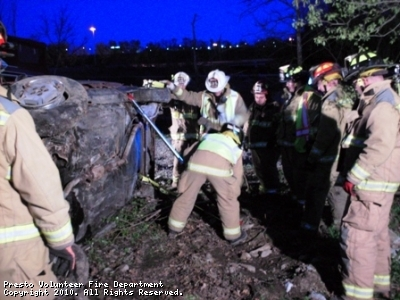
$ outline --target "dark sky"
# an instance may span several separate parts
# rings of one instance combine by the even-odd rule
[[[239,0],[141,0],[34,0],[14,0],[8,1],[0,0],[2,20],[8,28],[9,34],[27,38],[37,37],[42,16],[50,20],[54,20],[63,13],[70,15],[74,24],[76,37],[74,43],[79,44],[84,43],[89,46],[99,42],[140,40],[143,47],[150,42],[156,42],[169,41],[175,38],[179,44],[185,37],[192,38],[192,22],[195,14],[197,14],[196,31],[197,40],[209,41],[222,39],[235,43],[242,41],[252,43],[260,38],[265,38],[265,34],[255,25],[255,19],[253,15],[243,15],[246,6]],[[16,10],[16,24],[12,26],[13,13],[5,14]],[[94,35],[89,29],[91,25],[95,27]]]

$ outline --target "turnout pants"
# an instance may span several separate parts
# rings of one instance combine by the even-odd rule
[[[294,147],[281,146],[281,160],[283,172],[286,180],[293,195],[296,196],[296,188],[294,178]]]
[[[358,199],[358,197],[351,197],[349,208],[343,219],[341,229],[341,240],[342,258],[344,267],[343,274],[343,284],[345,292],[345,299],[350,300],[357,300],[362,299],[366,300],[373,299],[373,292],[386,292],[390,291],[390,275],[391,255],[389,231],[389,217],[394,195],[393,193],[377,192],[370,192],[371,196],[364,199]]]
[[[263,148],[251,149],[252,158],[254,169],[256,175],[260,181],[261,186],[266,189],[277,189],[280,187],[279,172],[278,174],[277,164],[279,157],[279,148],[273,147],[268,148]]]
[[[172,182],[173,186],[177,186],[179,179],[180,176],[183,170],[182,169],[182,165],[179,161],[177,157],[174,156],[172,174]],[[178,153],[182,156],[185,151],[192,143],[192,141],[182,140],[171,140],[172,145]]]
[[[317,231],[322,217],[325,204],[327,196],[331,186],[331,182],[330,178],[331,172],[331,168],[332,164],[325,164],[319,163],[313,171],[309,172],[306,186],[305,191],[305,198],[306,200],[304,213],[302,221],[302,228],[313,231]]]
[[[220,177],[188,170],[183,172],[179,182],[178,189],[180,195],[175,201],[169,216],[169,228],[180,233],[184,228],[188,218],[193,209],[199,192],[203,184],[208,180],[216,191],[217,195],[217,204],[222,224],[224,237],[228,240],[233,240],[237,238],[241,235],[240,226],[240,205],[237,199],[240,194],[242,181],[243,171],[242,158],[239,158],[233,170],[233,176],[227,177]],[[213,161],[217,167],[218,162],[214,159]]]
[[[40,238],[1,245],[0,250],[0,281],[3,286],[3,290],[0,296],[0,300],[19,299],[55,299],[55,292],[53,288],[45,287],[40,287],[39,281],[42,281],[50,285],[50,281],[57,283],[57,279],[51,269],[51,265],[49,262],[49,253],[48,249]],[[24,284],[19,288],[9,286],[4,283],[6,282],[13,283]],[[13,296],[9,293],[15,293],[20,292]],[[27,285],[24,285],[26,281]]]

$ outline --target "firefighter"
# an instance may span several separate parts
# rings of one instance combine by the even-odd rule
[[[18,105],[18,100],[4,88],[0,86],[0,188],[1,192],[0,203],[0,282],[23,284],[19,286],[4,286],[4,291],[27,292],[25,299],[54,299],[55,295],[51,288],[37,298],[29,293],[40,290],[39,280],[49,284],[57,281],[50,262],[49,250],[54,255],[66,258],[69,264],[68,269],[75,270],[75,253],[72,247],[74,240],[69,213],[69,204],[64,198],[59,173],[43,143],[36,131],[33,120],[29,113]],[[2,292],[0,299],[9,299],[6,295]]]
[[[239,93],[231,89],[228,82],[231,76],[227,76],[224,72],[217,69],[212,71],[209,73],[205,82],[206,90],[201,92],[196,92],[188,91],[177,86],[173,82],[163,81],[166,85],[175,95],[179,99],[190,105],[198,106],[200,109],[200,116],[198,123],[201,125],[200,130],[200,134],[203,134],[211,130],[212,131],[219,132],[223,123],[232,123],[238,126],[242,127],[249,118],[248,110],[243,99]]]
[[[290,65],[286,65],[279,68],[280,76],[280,82],[284,83],[292,97],[283,104],[277,137],[281,152],[282,167],[286,179],[291,190],[293,199],[301,206],[305,204],[305,186],[307,175],[304,169],[306,158],[305,152],[306,146],[309,147],[310,141],[310,136],[309,127],[311,122],[315,123],[318,120],[316,112],[319,110],[320,104],[319,98],[307,84],[309,76],[307,71],[303,70],[302,66]],[[302,125],[308,126],[308,128],[302,128]]]
[[[199,139],[199,126],[197,123],[199,116],[199,107],[188,105],[182,101],[173,98],[170,104],[171,120],[172,124],[169,129],[172,143],[172,145],[178,153],[182,156],[184,151],[189,147],[197,140]],[[179,72],[173,77],[175,85],[183,89],[190,83],[190,76],[184,72]],[[181,165],[176,157],[174,159],[172,173],[172,183],[171,188],[176,190],[181,171]]]
[[[199,144],[195,145],[196,149],[188,161],[186,169],[182,174],[178,187],[179,196],[174,203],[168,219],[169,233],[169,237],[174,237],[184,229],[188,218],[194,206],[199,192],[203,184],[208,180],[216,191],[217,197],[217,203],[222,224],[224,237],[233,245],[237,245],[245,241],[247,235],[245,231],[241,230],[240,221],[240,206],[237,198],[240,194],[243,175],[242,154],[243,132],[241,128],[230,123],[225,123],[221,128],[221,132],[205,134]]]
[[[346,178],[343,187],[350,196],[350,203],[347,211],[342,220],[341,233],[341,244],[343,265],[343,285],[345,292],[344,299],[372,299],[378,295],[390,300],[390,277],[391,255],[389,231],[388,226],[394,195],[400,185],[400,157],[399,112],[400,98],[391,87],[391,81],[383,77],[388,74],[387,67],[375,53],[369,52],[361,52],[351,60],[349,73],[345,79],[361,78],[363,82],[364,87],[357,110],[358,117],[348,124],[342,146],[346,148],[344,171]]]
[[[276,101],[268,101],[268,86],[264,81],[260,80],[253,85],[252,92],[254,96],[254,102],[249,106],[250,117],[244,126],[244,130],[246,137],[246,146],[251,152],[252,160],[255,173],[260,182],[259,189],[259,194],[272,193],[277,193],[280,188],[280,183],[277,165],[280,153],[276,143],[276,133],[278,125],[278,120],[280,108]]]
[[[343,79],[341,67],[337,64],[332,62],[324,62],[315,67],[312,73],[313,83],[323,95],[322,104],[321,116],[315,139],[307,158],[307,167],[310,172],[306,186],[305,195],[306,202],[305,209],[301,224],[302,229],[308,231],[311,235],[315,235],[318,230],[326,200],[331,187],[333,188],[328,199],[332,210],[334,224],[339,227],[344,211],[347,198],[347,194],[342,190],[343,179],[338,177],[337,164],[339,155],[340,143],[344,130],[347,115],[352,109],[354,95],[348,92],[340,83]]]

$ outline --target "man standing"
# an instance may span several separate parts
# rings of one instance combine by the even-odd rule
[[[178,153],[182,156],[184,151],[189,147],[197,140],[199,139],[199,125],[196,123],[199,118],[199,107],[189,105],[173,97],[169,104],[170,104],[171,120],[172,124],[169,129],[172,143],[172,145]],[[178,72],[174,77],[174,84],[179,87],[185,90],[190,81],[189,75],[184,72]],[[177,158],[175,156],[174,159],[172,173],[172,183],[171,187],[174,189],[177,188],[178,181],[181,173],[180,164]]]
[[[285,83],[289,91],[292,95],[292,98],[286,101],[283,106],[280,123],[278,130],[278,143],[281,147],[282,161],[283,172],[291,190],[293,199],[302,207],[305,203],[305,187],[308,174],[305,169],[306,159],[316,133],[316,128],[318,124],[321,105],[320,97],[307,83],[309,77],[308,72],[304,71],[301,66],[288,65],[280,67],[280,81]]]
[[[330,189],[336,182],[338,178],[337,165],[340,145],[346,121],[346,115],[351,111],[353,103],[352,95],[346,92],[341,84],[341,80],[343,80],[341,68],[338,64],[331,62],[325,62],[318,65],[314,70],[312,75],[313,79],[313,84],[317,86],[318,90],[323,94],[321,116],[315,139],[307,159],[307,167],[310,172],[306,187],[305,196],[306,202],[304,214],[302,219],[301,228],[312,235],[316,235],[319,227],[328,193]],[[342,188],[343,180],[339,180],[341,193],[334,193],[334,196],[329,198],[335,224],[339,226],[342,218],[346,203],[347,195]]]
[[[268,92],[268,88],[265,82],[260,80],[255,83],[252,89],[254,96],[254,102],[249,106],[250,117],[244,128],[247,144],[247,148],[250,149],[254,170],[260,182],[259,189],[259,194],[278,193],[280,186],[279,174],[277,168],[277,164],[280,154],[279,148],[276,143],[276,133],[278,125],[278,120],[280,108],[278,102],[269,102],[267,98]]]
[[[40,291],[39,280],[50,285],[50,281],[57,282],[57,278],[52,271],[49,255],[49,247],[54,255],[68,259],[70,271],[75,269],[75,254],[72,246],[74,239],[69,213],[69,204],[64,198],[59,173],[37,132],[32,118],[28,112],[17,104],[17,99],[0,85],[0,188],[1,192],[0,201],[0,282],[19,283],[29,283],[23,286],[4,286],[4,290],[27,293],[25,299],[55,299],[54,291],[48,289],[37,297],[33,296],[30,291]],[[8,42],[4,27],[0,21],[0,47]],[[0,74],[4,69],[5,63],[0,59]],[[5,293],[1,293],[0,299],[8,299]]]
[[[200,133],[203,134],[210,130],[214,130],[216,133],[220,131],[222,124],[227,123],[231,123],[237,126],[242,127],[248,118],[248,111],[243,99],[239,93],[231,89],[228,83],[230,77],[226,76],[224,72],[217,69],[210,72],[207,77],[205,84],[207,91],[197,92],[188,91],[177,86],[173,82],[163,81],[166,83],[166,87],[169,88],[178,99],[190,105],[198,106],[200,109],[200,116],[199,123],[201,126]]]
[[[29,287],[19,288],[8,288],[8,290],[22,291],[39,290],[39,280],[48,283],[58,281],[52,271],[49,256],[49,247],[56,253],[67,256],[71,261],[71,269],[75,268],[75,254],[71,247],[74,241],[69,214],[69,204],[64,198],[58,171],[43,143],[36,132],[34,123],[30,115],[27,111],[16,104],[17,99],[12,96],[12,102],[7,97],[7,91],[0,85],[0,188],[1,192],[0,205],[0,282],[22,283],[26,281],[33,284],[34,288]],[[53,299],[55,295],[50,292],[49,294],[35,299]],[[2,293],[0,299],[5,299]]]
[[[221,127],[221,132],[205,134],[197,146],[195,151],[187,163],[187,169],[183,172],[178,185],[178,191],[180,195],[174,203],[168,219],[169,232],[169,236],[173,237],[182,232],[186,224],[188,218],[194,206],[199,192],[203,184],[208,180],[216,191],[217,195],[217,202],[222,224],[224,237],[233,245],[237,245],[245,241],[247,236],[245,231],[241,231],[240,220],[240,205],[237,199],[241,191],[241,184],[243,175],[242,158],[242,153],[243,131],[238,127],[230,123],[226,123]]]
[[[343,284],[345,292],[344,299],[373,299],[374,293],[378,293],[386,299],[390,299],[390,278],[391,254],[388,223],[394,195],[400,185],[400,125],[400,116],[399,112],[400,98],[391,87],[391,81],[384,78],[387,73],[387,67],[375,53],[364,53],[357,54],[351,61],[348,78],[355,76],[362,79],[364,87],[357,110],[359,117],[349,124],[343,146],[346,147],[345,168],[346,180],[343,187],[350,194],[351,198],[348,210],[343,219],[341,230],[341,245],[344,265],[343,274]]]

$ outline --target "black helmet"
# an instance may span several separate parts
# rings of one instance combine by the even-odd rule
[[[345,65],[347,70],[347,74],[345,78],[346,81],[353,80],[361,74],[369,70],[375,69],[367,76],[378,75],[385,75],[388,73],[387,69],[389,65],[384,63],[382,59],[378,57],[376,53],[372,52],[360,52],[360,53],[349,56],[345,58]]]
[[[279,68],[279,72],[280,81],[281,83],[285,83],[290,80],[292,80],[298,83],[305,84],[307,83],[309,76],[307,71],[303,70],[304,69],[300,66],[292,64],[288,65],[286,65]]]
[[[237,144],[241,147],[243,143],[244,137],[244,133],[242,129],[238,126],[235,125],[231,123],[224,123],[221,128],[220,132],[222,133],[228,131],[234,133],[234,137],[233,135],[232,137]]]

